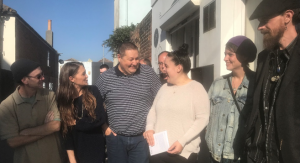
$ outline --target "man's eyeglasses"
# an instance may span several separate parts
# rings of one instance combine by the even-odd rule
[[[44,73],[41,73],[35,76],[26,76],[30,78],[35,78],[39,80],[40,80],[44,77]]]

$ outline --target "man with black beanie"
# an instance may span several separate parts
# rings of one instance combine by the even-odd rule
[[[7,141],[8,145],[14,148],[14,163],[61,163],[63,154],[60,145],[60,140],[58,131],[60,130],[60,115],[56,103],[54,92],[42,88],[43,84],[44,76],[39,64],[30,60],[24,59],[19,59],[11,65],[11,69],[14,79],[19,85],[15,91],[0,104],[0,138]]]
[[[300,0],[263,0],[255,10],[250,19],[258,19],[260,23],[258,29],[263,35],[263,41],[265,49],[258,56],[254,95],[253,96],[253,110],[246,126],[248,129],[247,135],[248,157],[248,162],[263,163],[300,163],[300,92],[300,39],[296,30],[295,25],[300,22]]]

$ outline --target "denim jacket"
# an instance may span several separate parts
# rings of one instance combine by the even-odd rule
[[[251,86],[251,90],[248,90],[249,86],[249,78],[254,79],[254,72],[250,70],[249,71],[238,88],[236,94],[236,99],[241,110],[241,113],[239,113],[231,93],[227,80],[228,76],[231,82],[231,74],[226,75],[219,78],[215,80],[211,86],[208,94],[209,94],[211,110],[209,121],[205,138],[210,152],[212,156],[215,160],[220,162],[222,157],[226,159],[236,160],[240,158],[243,152],[244,148],[244,141],[246,117],[251,110],[252,102],[252,94],[253,90],[252,86]],[[252,85],[253,81],[251,79],[251,85]]]

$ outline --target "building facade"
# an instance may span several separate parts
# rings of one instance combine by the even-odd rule
[[[151,9],[151,1],[149,0],[114,0],[114,29],[124,26],[128,26],[132,24],[136,25],[136,24],[140,23],[149,12]],[[114,67],[118,62],[118,60],[115,56],[114,59]]]
[[[7,6],[4,6],[5,15],[4,16],[5,18],[3,32],[3,50],[1,60],[1,71],[5,73],[1,73],[1,80],[6,83],[13,83],[12,75],[10,69],[11,64],[15,62],[16,60],[24,58],[40,63],[42,69],[45,75],[44,87],[47,88],[53,89],[53,90],[57,88],[58,68],[58,59],[59,55],[56,50],[52,47],[52,43],[49,43],[44,39],[14,10]],[[0,86],[3,87],[1,94],[3,98],[1,100],[11,93],[11,88],[15,86],[13,85],[8,86],[3,84]],[[51,31],[51,22],[50,25],[50,30],[46,31]],[[52,40],[53,38],[49,39]]]
[[[250,15],[261,1],[261,0],[252,1],[246,0],[162,0],[151,0],[152,12],[152,64],[154,69],[158,74],[158,54],[162,51],[172,51],[178,49],[178,47],[184,43],[189,44],[189,52],[192,63],[192,69],[189,75],[194,79],[202,82],[205,88],[208,89],[212,81],[219,76],[229,73],[226,69],[224,58],[225,45],[230,38],[239,35],[244,35],[251,39],[256,45],[258,49],[258,52],[262,50],[262,36],[258,30],[257,32],[258,20],[249,21]],[[256,62],[250,64],[250,68],[254,70],[256,67]]]

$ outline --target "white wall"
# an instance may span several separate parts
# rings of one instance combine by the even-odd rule
[[[170,51],[171,49],[171,43],[167,40],[170,40],[170,35],[165,31],[160,28],[160,15],[163,1],[162,0],[158,0],[152,8],[152,66],[155,72],[158,73],[159,73],[158,62],[158,54],[163,51]],[[154,45],[154,36],[156,28],[158,31],[158,43],[156,48]]]
[[[244,0],[216,0],[216,28],[203,34],[203,8],[214,0],[202,0],[200,7],[200,48],[199,65],[200,67],[213,64],[214,66],[214,78],[230,73],[231,72],[226,69],[226,65],[224,61],[224,56],[225,46],[229,39],[235,36],[242,35],[246,35],[246,29],[249,36],[252,36],[254,32],[253,28],[249,28],[249,20],[247,25],[246,23],[248,19],[246,12],[246,8]],[[253,37],[249,37],[254,43],[256,38],[254,35]],[[250,68],[254,71],[254,65],[250,63]],[[251,3],[252,8],[257,7]]]
[[[123,26],[129,26],[132,24],[136,25],[136,24],[141,22],[146,15],[148,14],[151,9],[151,0],[115,0],[114,3],[115,7],[114,5],[114,29]],[[113,60],[113,64],[114,66],[118,64],[118,59],[115,57]]]
[[[15,57],[16,53],[15,48],[16,50],[15,29],[15,17],[11,17],[7,20],[5,20],[4,24],[3,37],[4,41],[3,42],[3,57],[1,63],[2,69],[9,70],[10,72],[10,65],[15,62]]]
[[[213,29],[205,33],[203,33],[203,8],[212,2],[214,1],[212,0],[202,0],[201,4],[200,5],[200,38],[199,45],[200,43],[199,50],[199,67],[201,67],[214,64],[214,74],[215,78],[219,76],[220,76],[220,62],[222,58],[221,57],[221,28],[221,4],[220,0],[216,0],[216,28]]]
[[[124,26],[131,25],[131,23],[136,25],[136,24],[141,22],[141,21],[147,14],[151,9],[151,0],[119,0],[119,27]]]
[[[223,1],[221,0],[221,24],[220,22],[221,28],[221,32],[220,55],[220,76],[223,75],[230,73],[231,72],[226,69],[226,64],[224,60],[223,61],[224,57],[225,46],[229,39],[235,36],[241,35],[245,35],[245,5],[243,1],[241,0],[229,0]]]
[[[251,15],[255,9],[262,0],[257,0],[253,1],[247,0],[246,5],[246,18],[247,18],[245,22],[245,35],[253,41],[254,41],[255,44],[257,48],[257,52],[259,53],[260,52],[264,49],[263,46],[263,36],[257,29],[259,23],[257,19],[251,21],[248,19]],[[249,65],[252,67],[255,69],[256,69],[256,59],[254,63],[255,64]]]

